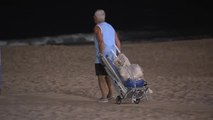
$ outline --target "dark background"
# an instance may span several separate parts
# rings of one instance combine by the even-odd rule
[[[196,31],[196,34],[212,34],[213,25],[211,15],[212,17],[212,7],[210,1],[205,0],[199,1],[175,0],[141,0],[137,1],[131,0],[126,1],[118,0],[75,0],[67,2],[57,1],[21,1],[14,1],[2,0],[0,4],[0,40],[20,39],[38,37],[45,36],[49,36],[69,34],[78,33],[91,33],[94,25],[93,20],[93,14],[97,8],[103,8],[106,12],[106,21],[110,22],[114,26],[116,30],[125,31],[131,31],[135,30],[139,31],[172,30],[183,30],[188,32],[192,31]]]

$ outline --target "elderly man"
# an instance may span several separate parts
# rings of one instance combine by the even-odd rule
[[[101,9],[99,9],[95,11],[94,16],[94,20],[95,24],[96,24],[94,28],[94,32],[96,36],[95,44],[96,52],[96,57],[95,68],[96,74],[98,78],[98,82],[101,93],[101,97],[99,100],[99,102],[108,102],[108,100],[113,98],[112,82],[107,73],[102,63],[100,54],[105,55],[103,56],[108,56],[113,59],[113,53],[110,51],[112,50],[116,51],[115,44],[120,50],[121,46],[120,41],[116,32],[114,28],[109,23],[105,21],[105,11]],[[107,89],[106,87],[107,85]]]

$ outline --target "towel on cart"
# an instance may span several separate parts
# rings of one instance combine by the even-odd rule
[[[142,68],[137,64],[130,64],[132,65],[120,67],[120,70],[119,71],[121,76],[126,80],[130,79],[139,80],[144,79],[144,76]]]
[[[114,60],[115,66],[118,68],[125,66],[127,66],[131,65],[131,64],[128,58],[122,53],[118,54],[118,55]]]
[[[138,80],[144,79],[143,69],[138,65],[140,64],[131,64],[129,60],[125,55],[126,54],[121,53],[114,59],[114,63],[115,65],[118,69],[120,74],[123,78],[125,80],[131,79]]]

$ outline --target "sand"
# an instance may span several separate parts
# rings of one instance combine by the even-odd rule
[[[150,97],[149,101],[142,101],[138,104],[133,104],[128,99],[124,101],[119,105],[113,100],[107,103],[98,103],[97,100],[100,96],[97,80],[94,69],[94,60],[95,50],[93,45],[57,46],[52,45],[42,46],[8,46],[2,48],[2,61],[4,84],[0,98],[0,120],[131,120],[209,120],[213,120],[213,114],[213,39],[203,39],[201,40],[188,40],[182,41],[135,43],[122,43],[122,50],[132,63],[139,64],[144,70],[145,78],[153,92]]]

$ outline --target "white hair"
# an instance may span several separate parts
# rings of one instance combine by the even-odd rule
[[[103,9],[100,9],[96,10],[96,11],[94,15],[97,19],[97,20],[101,22],[105,21],[105,11]]]

